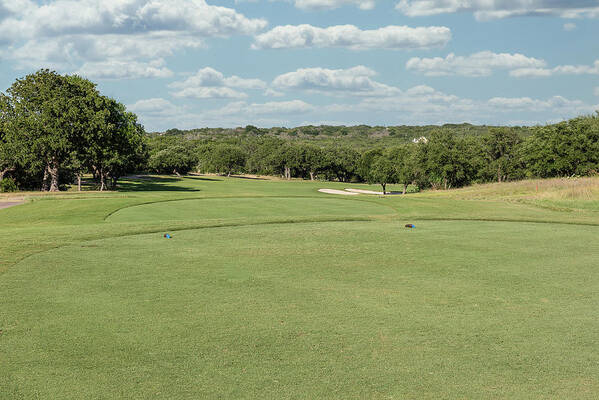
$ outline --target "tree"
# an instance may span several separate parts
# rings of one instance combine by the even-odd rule
[[[320,148],[314,145],[305,145],[303,148],[304,161],[304,165],[309,175],[312,182],[318,174],[323,170],[326,164],[324,151]]]
[[[395,170],[397,182],[403,185],[403,194],[406,194],[408,186],[416,181],[418,177],[418,168],[416,148],[417,144],[412,143],[407,145],[394,147],[388,150],[389,158],[392,160]]]
[[[2,181],[6,174],[14,170],[16,165],[16,161],[14,152],[10,148],[10,144],[8,141],[5,124],[3,120],[4,119],[0,119],[0,182]],[[0,112],[0,118],[4,118],[4,113]],[[0,97],[0,111],[2,106],[1,104],[2,100]]]
[[[341,182],[348,182],[356,175],[357,171],[358,163],[360,159],[360,154],[354,149],[348,146],[341,146],[333,145],[325,149],[326,165],[324,169],[326,175],[328,179],[336,179]]]
[[[536,128],[532,136],[524,142],[522,153],[530,175],[543,178],[563,176],[586,175],[599,170],[599,112],[593,116],[581,117],[555,124]]]
[[[299,145],[291,144],[285,144],[281,146],[269,157],[270,163],[274,171],[280,172],[283,177],[288,180],[292,178],[292,176],[297,176],[298,171],[302,169],[304,162],[304,155],[302,149]]]
[[[521,142],[521,138],[514,130],[507,128],[493,128],[489,130],[489,135],[485,136],[483,140],[485,151],[487,155],[490,168],[495,171],[497,182],[501,182],[507,180],[512,174],[517,162],[516,151],[517,153],[517,147]]]
[[[391,160],[385,155],[382,155],[373,160],[369,171],[367,175],[367,182],[370,184],[380,184],[383,190],[383,194],[386,194],[386,188],[387,184],[393,183],[397,183],[398,180],[397,177],[396,169]]]
[[[165,148],[151,155],[148,162],[148,166],[151,171],[161,174],[186,174],[194,168],[197,162],[195,157],[184,145],[177,145]]]
[[[79,135],[81,129],[90,129],[90,112],[88,107],[93,84],[80,78],[65,77],[48,70],[41,70],[18,80],[8,89],[3,101],[3,109],[6,114],[8,133],[12,140],[18,144],[19,154],[30,165],[41,163],[44,173],[43,187],[53,191],[59,191],[60,169],[73,153],[77,135]]]
[[[379,148],[375,148],[377,149],[372,149],[365,152],[361,156],[356,169],[357,173],[362,180],[367,180],[372,168],[374,161],[383,155],[383,150]]]
[[[262,130],[252,125],[248,125],[244,128],[244,132],[249,135],[260,135],[262,134]]]
[[[100,95],[94,83],[75,75],[63,76],[48,70],[41,70],[16,81],[1,97],[0,106],[1,124],[6,143],[10,144],[13,165],[17,164],[32,179],[37,179],[43,190],[58,191],[61,183],[71,182],[63,178],[71,179],[74,172],[79,178],[85,170],[91,171],[100,181],[100,190],[105,189],[109,177],[114,187],[120,176],[135,166],[145,155],[143,151],[145,132],[133,113],[128,113],[123,105],[112,99]]]
[[[241,172],[245,166],[246,156],[242,149],[239,146],[224,144],[215,146],[210,157],[210,164],[213,170],[218,173],[223,173],[228,175],[229,177],[232,173]]]
[[[270,174],[274,175],[279,173],[279,166],[274,162],[273,157],[285,143],[282,139],[275,137],[270,137],[250,137],[244,145],[244,150],[247,154],[246,165],[248,172],[259,174]]]
[[[127,173],[142,169],[145,165],[148,155],[146,143],[145,131],[143,126],[137,122],[137,116],[133,113],[127,112],[123,105],[115,102],[122,124],[112,126],[112,138],[111,142],[113,146],[106,164],[107,175],[110,179],[112,188],[116,187],[118,179]],[[190,163],[192,169],[197,162],[192,154]]]
[[[433,132],[430,136],[429,142],[421,145],[424,149],[425,159],[425,168],[430,184],[434,187],[442,187],[446,189],[453,187],[459,187],[469,182],[468,178],[468,162],[463,144],[464,143],[456,138],[453,132],[441,130]]]

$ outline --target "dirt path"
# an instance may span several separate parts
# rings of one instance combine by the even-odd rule
[[[8,201],[6,202],[0,201],[0,209],[3,209],[19,205],[25,203],[22,201]]]

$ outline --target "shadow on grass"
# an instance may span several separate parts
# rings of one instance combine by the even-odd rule
[[[182,178],[188,179],[204,181],[208,181],[221,182],[224,180],[220,179],[216,179],[198,176],[196,175],[187,175]]]
[[[255,180],[267,180],[269,179],[257,177],[242,176],[238,176],[232,175],[229,177],[238,179]]]
[[[183,182],[184,179],[197,179],[194,177],[177,177],[141,175],[142,176],[134,176],[125,178],[119,182],[117,191],[135,192],[154,191],[166,191],[189,192],[198,192],[201,190],[196,188],[173,184],[177,182]],[[204,180],[212,180],[210,179],[201,179]]]

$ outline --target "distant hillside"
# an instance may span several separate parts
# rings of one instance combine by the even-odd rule
[[[464,124],[457,124],[410,126],[406,125],[396,126],[369,126],[365,125],[351,126],[334,126],[326,125],[314,126],[310,125],[291,128],[282,127],[260,128],[251,125],[235,128],[200,128],[188,130],[170,129],[164,132],[155,132],[149,134],[152,136],[179,136],[188,139],[222,139],[226,137],[272,136],[291,139],[325,140],[345,137],[355,139],[380,139],[381,141],[408,142],[421,137],[427,137],[432,131],[451,131],[459,136],[481,136],[487,134],[493,126]],[[531,132],[530,127],[510,127],[522,136],[528,136]]]

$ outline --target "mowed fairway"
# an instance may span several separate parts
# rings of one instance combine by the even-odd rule
[[[148,399],[246,398],[343,399],[596,399],[599,393],[599,216],[592,205],[583,210],[501,201],[466,201],[436,193],[392,197],[364,196],[348,199],[317,193],[319,187],[342,189],[348,185],[301,182],[181,179],[151,182],[133,181],[126,183],[131,192],[81,195],[38,201],[0,211],[0,252],[7,255],[0,263],[0,399]],[[406,223],[417,224],[414,230],[403,228]],[[167,231],[174,237],[168,240],[161,236]]]

